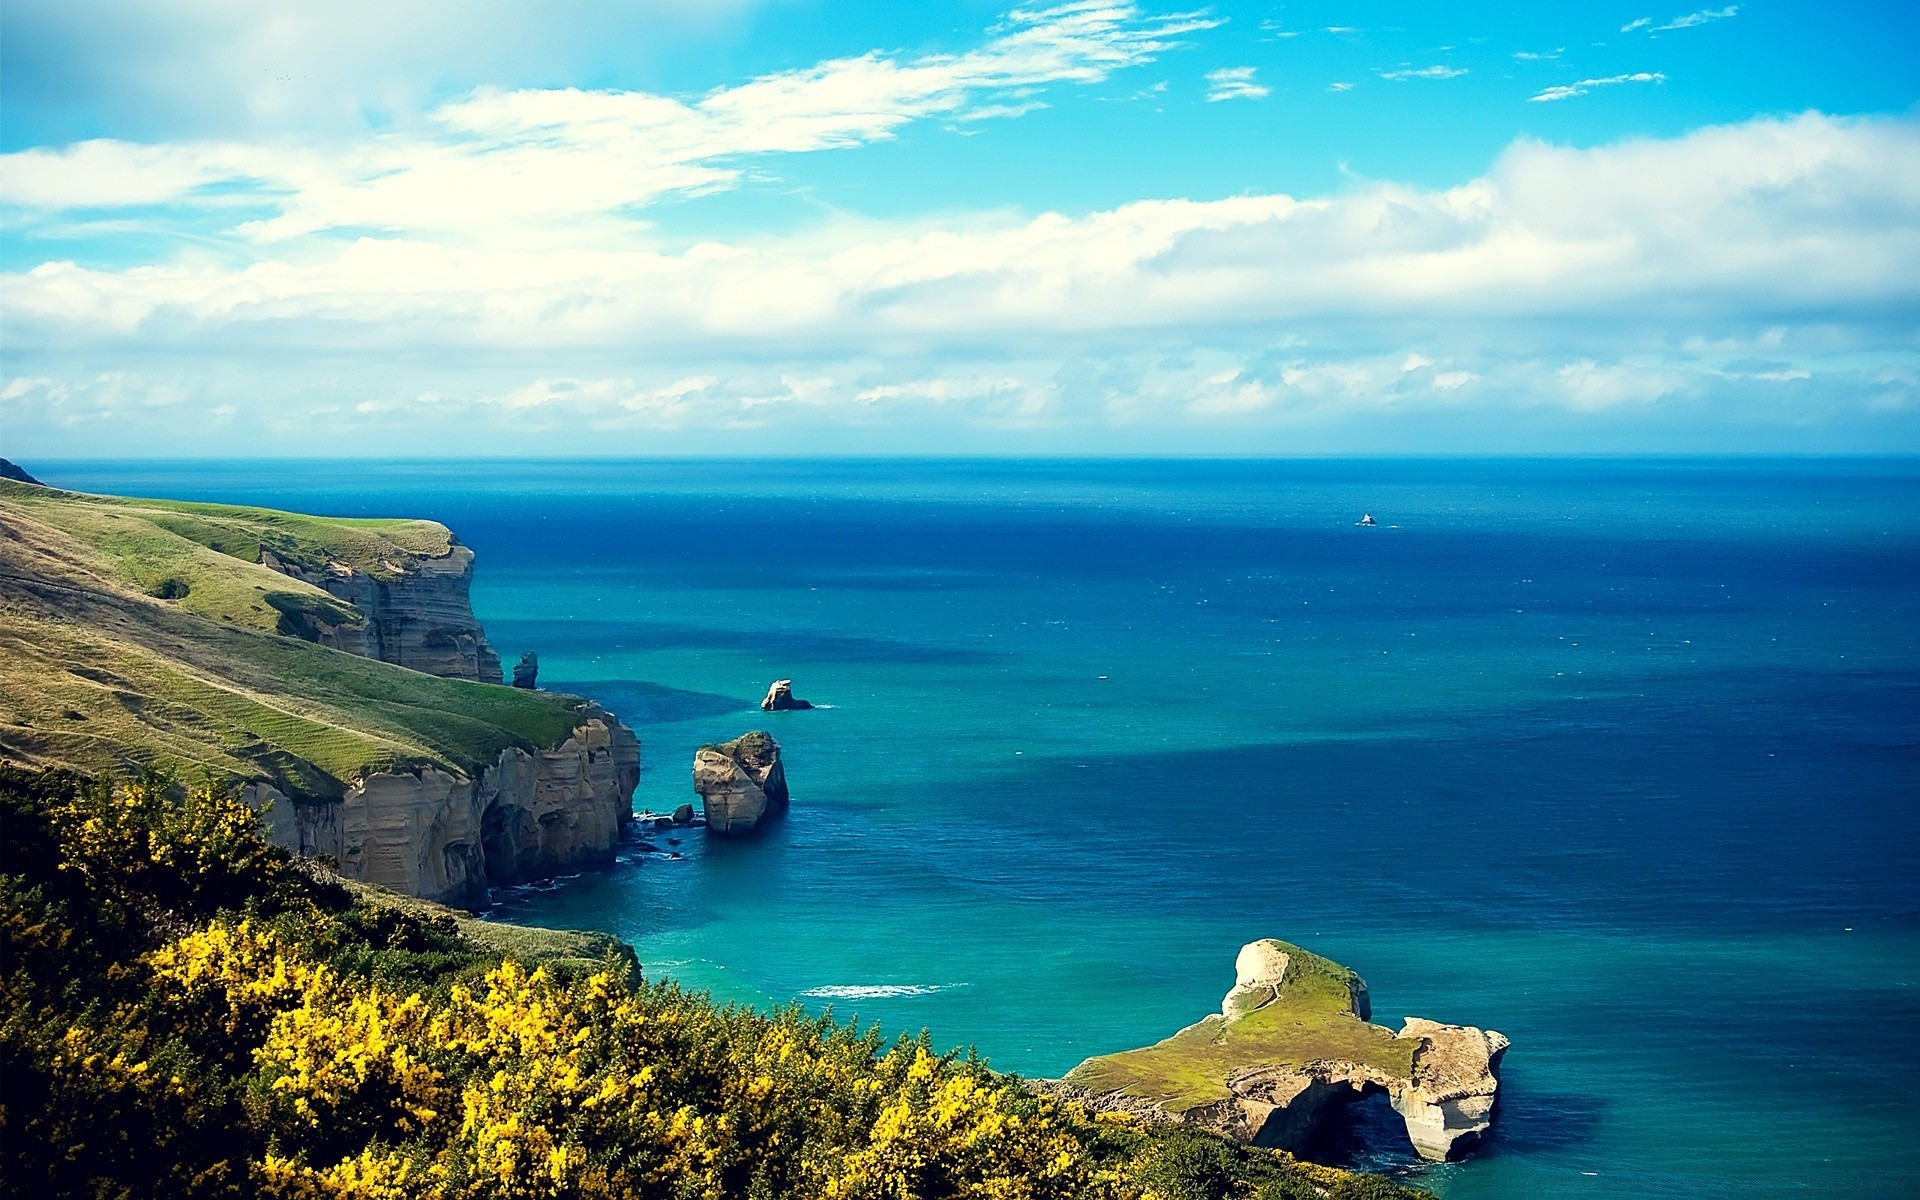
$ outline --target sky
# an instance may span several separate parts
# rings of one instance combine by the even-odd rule
[[[0,453],[10,458],[439,455],[1920,453],[1920,5],[1905,3],[1212,3],[746,0],[331,0],[10,0],[0,11]]]

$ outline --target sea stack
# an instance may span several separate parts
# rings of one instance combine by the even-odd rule
[[[792,680],[776,680],[769,689],[760,706],[763,711],[807,710],[814,707],[811,702],[794,696],[792,690]]]
[[[724,836],[738,836],[753,833],[766,821],[784,814],[790,801],[778,743],[765,731],[752,731],[729,742],[704,746],[696,752],[693,767],[694,790],[700,795],[709,831]]]
[[[538,658],[535,652],[529,651],[523,655],[513,669],[512,676],[512,687],[533,690],[537,689]]]
[[[1350,1100],[1383,1093],[1402,1118],[1414,1149],[1424,1160],[1443,1161],[1457,1156],[1484,1135],[1493,1121],[1499,1062],[1510,1041],[1498,1032],[1408,1017],[1399,1032],[1371,1023],[1367,984],[1350,969],[1281,940],[1265,939],[1244,946],[1236,959],[1236,982],[1215,1013],[1150,1047],[1089,1059],[1066,1076],[1060,1089],[1099,1110],[1127,1112],[1148,1119],[1191,1123],[1251,1144],[1301,1152]]]

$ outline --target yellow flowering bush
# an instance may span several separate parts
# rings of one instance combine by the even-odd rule
[[[639,979],[625,959],[560,974],[487,955],[448,925],[368,906],[265,845],[246,806],[219,792],[146,781],[117,793],[0,766],[5,870],[0,872],[0,1073],[0,1189],[13,1195],[126,1197],[255,1196],[288,1200],[541,1198],[699,1200],[909,1200],[913,1198],[1177,1200],[1406,1197],[1405,1188],[1317,1169],[1189,1132],[1097,1119],[971,1060],[932,1052],[925,1035],[892,1041],[795,1010],[760,1015]]]

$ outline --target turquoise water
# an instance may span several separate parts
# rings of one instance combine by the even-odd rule
[[[766,726],[784,745],[795,811],[763,839],[709,845],[699,835],[502,909],[514,919],[610,930],[635,943],[650,972],[755,1004],[799,1002],[977,1047],[999,1067],[1040,1075],[1162,1036],[1217,1005],[1242,941],[1282,936],[1354,966],[1370,980],[1377,1020],[1410,1014],[1496,1027],[1511,1036],[1498,1134],[1469,1162],[1420,1169],[1379,1141],[1346,1149],[1454,1199],[1495,1196],[1920,1196],[1920,579],[1920,464],[1909,462],[1308,462],[1263,463],[849,463],[61,464],[41,473],[66,486],[446,520],[480,555],[475,605],[504,658],[537,648],[543,684],[597,697],[640,730],[647,768],[636,803],[663,810],[690,799],[688,767],[696,745]],[[763,716],[754,704],[776,676],[826,709]]]

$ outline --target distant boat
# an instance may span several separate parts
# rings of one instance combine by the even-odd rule
[[[1370,514],[1363,514],[1363,517],[1356,523],[1358,526],[1371,527],[1378,526],[1375,518]]]

